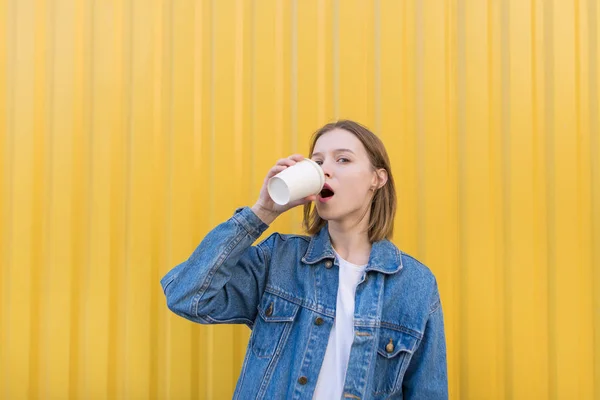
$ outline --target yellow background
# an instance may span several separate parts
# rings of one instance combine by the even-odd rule
[[[168,312],[158,280],[167,270],[187,258],[209,229],[230,216],[236,207],[253,204],[268,168],[279,158],[294,152],[306,153],[311,132],[335,118],[352,118],[369,126],[384,140],[391,157],[399,198],[394,243],[429,266],[438,278],[446,320],[450,394],[455,399],[600,399],[600,235],[599,28],[600,6],[596,0],[370,0],[212,0],[0,0],[0,399],[88,399],[231,399],[250,331],[244,326],[205,327],[184,320]],[[282,216],[269,231],[299,232],[299,209]]]

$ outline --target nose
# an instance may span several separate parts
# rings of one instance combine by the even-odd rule
[[[323,170],[325,177],[330,178],[332,177],[332,170],[330,166],[330,164],[326,159],[321,165],[321,167]]]

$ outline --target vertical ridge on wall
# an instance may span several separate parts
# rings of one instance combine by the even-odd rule
[[[127,256],[126,242],[127,238],[127,175],[127,156],[128,124],[130,116],[128,99],[127,64],[128,60],[127,45],[129,38],[129,29],[126,9],[129,0],[114,0],[104,4],[106,15],[110,25],[102,25],[102,39],[113,59],[112,72],[114,79],[111,93],[105,94],[114,118],[110,127],[110,136],[109,181],[111,186],[110,195],[110,241],[109,293],[108,348],[108,363],[109,367],[108,382],[109,396],[121,399],[125,397],[126,386],[125,382],[124,307],[122,296],[124,285],[123,279]],[[105,36],[104,32],[111,24],[114,35]]]
[[[494,329],[496,336],[495,357],[497,361],[492,373],[496,383],[497,397],[502,398],[509,398],[512,387],[509,349],[511,348],[509,310],[508,303],[509,299],[510,269],[506,267],[508,234],[507,220],[508,212],[508,189],[506,189],[507,177],[505,168],[507,156],[506,140],[509,129],[508,116],[508,109],[505,104],[509,81],[506,55],[509,47],[508,34],[508,17],[509,3],[487,1],[487,34],[488,102],[488,119],[489,141],[487,150],[490,160],[490,199],[491,221],[493,228],[490,232],[494,257],[495,283],[493,287],[495,295],[493,306],[498,312]]]
[[[290,84],[290,115],[289,119],[290,153],[297,154],[302,154],[307,157],[306,143],[303,141],[300,145],[298,138],[298,70],[298,0],[292,0],[290,14],[290,47],[291,47],[289,76]],[[299,230],[302,225],[300,209],[295,209],[290,215],[290,224],[288,229],[293,232]]]
[[[548,287],[548,337],[548,394],[551,400],[557,398],[558,363],[555,350],[557,341],[556,328],[556,288],[557,284],[556,273],[557,264],[555,260],[556,254],[556,230],[555,213],[556,207],[554,194],[555,186],[555,175],[552,167],[555,161],[554,145],[555,125],[552,117],[555,111],[554,76],[554,40],[553,29],[554,9],[552,1],[543,2],[544,72],[544,109],[545,155],[546,195],[547,212],[545,216],[547,223],[547,233]]]
[[[48,149],[51,142],[47,140],[48,129],[47,108],[49,102],[48,89],[47,62],[46,54],[52,54],[52,51],[47,51],[46,43],[48,30],[51,29],[52,24],[48,24],[48,14],[45,2],[38,1],[35,6],[39,13],[35,16],[34,51],[35,68],[34,72],[33,149],[33,182],[32,235],[32,244],[31,248],[32,266],[40,266],[45,264],[48,249],[47,220],[45,216],[49,215],[45,209],[45,199],[49,199],[49,187],[46,183],[51,175],[51,164]],[[43,293],[42,278],[43,269],[32,267],[31,284],[31,301],[32,305],[30,317],[31,324],[30,343],[28,396],[37,396],[39,392],[41,367],[40,363],[41,341],[41,313],[42,303],[40,293]]]
[[[415,108],[415,128],[414,132],[415,142],[413,149],[415,159],[416,181],[416,185],[414,193],[416,208],[416,241],[417,245],[416,252],[416,257],[423,259],[426,253],[426,248],[425,237],[426,233],[425,214],[425,190],[424,186],[425,182],[425,163],[424,159],[425,135],[425,100],[424,95],[425,73],[424,68],[425,64],[424,55],[425,40],[424,35],[424,9],[425,7],[421,1],[415,1],[414,15],[415,23],[414,29],[415,41],[414,74],[415,86],[414,98]]]
[[[576,78],[577,144],[576,154],[577,184],[578,200],[576,204],[578,215],[578,226],[579,234],[578,243],[582,261],[580,276],[580,285],[584,288],[586,283],[593,279],[592,258],[592,211],[591,196],[592,186],[589,154],[587,150],[592,145],[588,133],[590,129],[589,120],[590,107],[589,96],[590,86],[588,69],[590,56],[588,43],[590,35],[590,29],[586,15],[590,12],[587,2],[579,0],[575,4],[575,58]],[[580,353],[579,361],[590,371],[594,371],[594,351],[588,351],[594,348],[594,334],[593,303],[594,297],[593,292],[586,290],[580,290],[581,311],[582,315]],[[592,398],[594,394],[594,373],[580,376],[580,383],[583,398]]]
[[[290,1],[276,1],[273,6],[274,10],[273,19],[274,17],[274,41],[273,45],[274,55],[274,73],[273,80],[274,92],[273,96],[274,116],[273,121],[274,135],[275,159],[269,160],[271,165],[279,158],[287,157],[292,154],[290,128],[289,120],[291,103],[290,77],[286,72],[291,71],[291,31],[288,29],[291,25]],[[278,217],[273,226],[274,230],[284,231],[288,230],[292,225],[292,213],[286,213]],[[266,169],[261,172],[265,175]]]
[[[575,308],[582,311],[582,299],[585,294],[576,289],[583,284],[581,252],[572,252],[567,249],[579,249],[580,234],[577,221],[577,213],[578,200],[580,196],[577,185],[577,134],[563,127],[577,127],[576,90],[576,64],[573,59],[575,51],[575,9],[574,5],[557,2],[555,16],[556,50],[554,59],[556,75],[562,84],[556,86],[555,107],[560,111],[555,114],[555,125],[563,129],[556,129],[555,144],[556,157],[553,166],[555,170],[556,232],[556,241],[561,244],[556,249],[556,266],[573,265],[573,269],[557,268],[557,290],[556,327],[557,341],[556,352],[561,368],[572,370],[579,365],[590,371],[584,351],[584,347],[589,349],[587,338],[586,321],[582,317],[582,313],[572,313]],[[587,376],[580,376],[559,374],[557,384],[558,397],[573,396],[583,399],[588,389]],[[577,332],[577,342],[572,345],[567,345],[566,341],[573,329]]]
[[[488,348],[491,361],[483,359],[475,352],[469,351],[467,357],[469,367],[475,372],[470,375],[474,382],[486,381],[490,392],[497,392],[500,386],[496,380],[496,370],[499,356],[496,352],[496,318],[486,311],[493,308],[498,295],[494,289],[494,264],[480,261],[488,258],[494,252],[494,245],[491,239],[493,233],[491,188],[494,182],[490,182],[491,167],[489,160],[490,137],[489,132],[489,107],[490,97],[487,44],[488,20],[487,4],[475,1],[465,3],[465,73],[468,78],[465,83],[465,107],[467,111],[464,122],[464,142],[461,156],[465,157],[464,168],[464,206],[466,212],[461,221],[464,225],[464,239],[469,245],[464,248],[465,286],[469,288],[465,311],[467,315],[464,328],[471,348]],[[476,387],[470,386],[462,393],[467,397],[475,397]]]
[[[8,285],[6,302],[7,310],[7,318],[5,328],[7,330],[6,355],[9,365],[5,373],[9,373],[11,378],[6,381],[7,398],[26,397],[28,393],[28,384],[18,386],[17,382],[29,382],[30,376],[31,344],[31,321],[30,316],[32,305],[31,280],[33,267],[31,253],[33,243],[31,238],[33,219],[31,213],[33,205],[33,200],[30,194],[34,184],[32,171],[34,167],[33,152],[34,139],[32,115],[34,111],[32,99],[35,91],[33,77],[35,69],[33,63],[27,62],[35,57],[34,17],[26,10],[32,8],[33,1],[25,1],[13,5],[12,15],[14,23],[9,29],[10,52],[9,56],[14,64],[9,73],[9,102],[9,135],[14,135],[10,141],[9,158],[11,175],[9,179],[10,213],[8,220],[9,228],[9,255],[7,272],[5,276]]]
[[[460,292],[467,287],[467,281],[466,272],[464,267],[466,246],[466,235],[464,221],[466,210],[464,203],[465,197],[465,161],[464,156],[466,121],[466,72],[465,68],[466,60],[466,30],[465,26],[466,18],[466,0],[457,0],[457,69],[456,73],[457,91],[457,114],[456,118],[457,124],[456,134],[457,172],[457,212],[456,229],[458,238],[457,263],[458,274],[457,283],[457,291]],[[467,299],[465,295],[459,297],[459,303],[455,314],[458,321],[457,331],[462,328],[457,345],[458,349],[459,359],[458,383],[457,392],[460,397],[469,393],[470,382],[467,371],[468,359],[468,351],[467,344],[469,337],[469,332],[465,329],[467,318]]]
[[[189,255],[195,244],[199,235],[195,230],[195,225],[191,218],[198,199],[194,198],[194,192],[193,185],[186,176],[194,167],[196,161],[194,129],[194,88],[191,83],[194,79],[194,66],[195,54],[189,50],[189,43],[195,42],[193,36],[195,32],[194,3],[190,2],[174,2],[172,10],[172,40],[173,50],[172,88],[173,98],[171,102],[172,119],[170,136],[171,140],[171,179],[173,191],[172,203],[183,205],[181,212],[173,212],[174,219],[173,232],[181,232],[185,239],[179,242],[173,241],[173,265],[181,262]],[[199,327],[193,324],[187,324],[181,331],[182,335],[181,340],[175,346],[177,358],[184,356],[188,359],[188,365],[179,372],[184,375],[191,398],[198,397],[200,389],[201,347],[198,342]],[[200,347],[198,356],[193,354],[189,350]]]
[[[243,73],[245,65],[243,56],[244,44],[243,38],[244,30],[244,7],[240,0],[236,0],[233,4],[236,26],[232,40],[234,50],[231,58],[234,68],[232,75],[233,89],[234,114],[232,130],[234,134],[232,145],[234,149],[234,176],[239,176],[241,181],[239,185],[235,188],[235,192],[233,196],[236,200],[237,204],[241,204],[245,201],[242,200],[244,187],[243,182],[248,182],[244,177],[243,167],[246,159],[244,149],[243,112],[244,108],[243,95],[244,97],[243,84],[244,84]],[[231,369],[232,373],[228,374],[226,382],[230,388],[235,386],[237,379],[235,371],[241,370],[244,355],[243,351],[245,342],[247,342],[247,337],[245,334],[246,327],[237,325],[230,328],[232,332],[232,344]]]
[[[269,0],[260,7],[258,2],[253,2],[252,47],[252,79],[253,83],[252,94],[252,127],[253,137],[252,182],[255,187],[253,193],[253,200],[258,198],[260,188],[267,172],[277,159],[284,157],[282,148],[278,148],[276,138],[274,115],[277,111],[274,102],[276,83],[275,79],[276,59],[277,55],[274,48],[275,42],[275,21],[276,15],[275,0]],[[265,157],[258,156],[264,151],[273,156]]]
[[[83,339],[84,346],[83,371],[88,374],[84,382],[84,396],[108,397],[108,333],[107,326],[109,309],[106,294],[108,292],[109,278],[107,271],[109,267],[108,225],[109,219],[108,196],[110,188],[104,173],[109,162],[107,158],[111,146],[106,134],[102,135],[99,133],[110,132],[106,127],[106,119],[110,115],[106,110],[102,87],[98,82],[99,71],[109,75],[105,70],[107,57],[98,57],[101,46],[97,3],[90,3],[89,19],[90,25],[89,29],[90,41],[88,78],[90,82],[90,132],[90,196],[92,200],[90,210],[90,232],[89,267],[85,279],[84,292],[86,296],[83,302],[83,313],[86,327]]]
[[[193,109],[191,108],[193,95],[190,91],[190,82],[193,77],[193,53],[189,53],[187,43],[193,31],[192,26],[193,21],[192,4],[188,2],[170,2],[169,7],[169,50],[171,63],[168,72],[171,97],[168,106],[169,119],[166,133],[169,146],[169,169],[168,173],[169,191],[168,217],[171,221],[169,234],[172,238],[180,235],[181,240],[171,240],[170,245],[169,268],[185,260],[194,246],[194,234],[190,218],[194,207],[191,187],[187,181],[187,175],[193,167],[194,153],[190,151],[193,143],[192,127]],[[170,378],[170,397],[181,396],[188,398],[194,398],[198,389],[196,382],[199,365],[190,354],[190,347],[194,340],[194,325],[172,315],[170,319]],[[212,348],[207,346],[207,353]]]
[[[229,218],[236,205],[235,185],[231,185],[229,181],[223,178],[221,171],[231,171],[233,177],[232,161],[241,156],[243,160],[243,154],[232,154],[231,149],[236,149],[233,121],[230,117],[231,105],[235,95],[234,75],[235,71],[235,30],[227,23],[235,13],[235,3],[231,1],[227,2],[214,1],[212,5],[212,23],[213,31],[212,41],[214,59],[212,80],[213,88],[213,99],[212,103],[214,119],[212,127],[214,144],[214,179],[213,194],[218,200],[215,211],[216,224]],[[219,398],[231,397],[230,375],[235,375],[233,371],[233,358],[235,353],[233,347],[233,329],[225,326],[211,326],[212,335],[208,347],[211,354],[211,361],[208,367],[211,371],[212,378],[209,387],[208,397]]]
[[[151,172],[154,177],[152,195],[153,199],[151,211],[152,216],[151,227],[152,231],[151,244],[151,275],[155,283],[154,290],[150,290],[151,296],[150,305],[152,309],[161,311],[151,313],[152,322],[150,326],[152,347],[150,350],[153,362],[150,379],[150,392],[152,398],[168,398],[169,386],[168,330],[167,310],[158,282],[167,266],[168,255],[164,245],[167,241],[166,217],[167,191],[165,190],[167,179],[165,155],[165,129],[168,118],[164,115],[166,96],[165,84],[166,76],[166,54],[165,25],[165,13],[166,4],[161,0],[155,0],[154,6],[152,43],[153,47],[152,60],[147,60],[152,66],[152,119],[153,125],[151,134],[152,148],[152,167]]]
[[[333,116],[335,120],[343,118],[340,114],[340,83],[339,79],[340,73],[340,41],[339,37],[340,27],[340,4],[341,0],[333,0],[333,11],[332,9],[333,16],[332,25],[333,29],[332,36],[332,51],[333,55],[332,66],[332,74],[333,106]]]
[[[447,176],[446,180],[447,204],[449,222],[445,232],[447,245],[447,260],[443,261],[454,266],[443,272],[445,279],[440,282],[440,291],[445,294],[444,310],[457,310],[460,304],[457,280],[460,276],[460,270],[458,266],[458,241],[456,228],[458,224],[458,188],[454,183],[458,181],[457,143],[455,139],[457,135],[457,60],[457,11],[456,2],[449,0],[445,1],[445,26],[446,50],[445,54],[446,84],[445,90],[446,136],[445,140],[447,153],[446,160]],[[459,383],[459,346],[455,345],[459,342],[459,338],[457,318],[445,318],[447,342],[456,344],[448,347],[448,377],[451,396],[460,398]]]
[[[153,109],[152,85],[145,84],[154,78],[152,65],[149,60],[153,45],[151,25],[143,23],[152,19],[152,8],[146,7],[138,0],[134,0],[127,4],[128,36],[129,42],[125,51],[129,55],[127,60],[128,102],[129,123],[127,127],[128,134],[127,155],[127,203],[126,262],[124,278],[126,291],[122,292],[123,312],[125,318],[122,322],[124,327],[125,387],[123,398],[148,398],[158,393],[151,380],[157,357],[152,331],[157,329],[152,323],[151,312],[137,312],[140,306],[152,303],[150,288],[155,287],[157,278],[151,272],[152,254],[145,250],[151,247],[152,214],[151,205],[146,199],[152,198],[152,140],[145,140],[154,128],[154,120],[146,117],[152,114]]]
[[[236,136],[235,135],[236,154],[240,154],[236,159],[237,165],[236,176],[240,176],[240,181],[235,195],[237,207],[246,204],[250,205],[254,199],[250,197],[251,189],[252,170],[249,168],[251,156],[248,151],[251,147],[251,121],[250,117],[251,91],[251,37],[252,22],[251,13],[251,4],[242,0],[236,0],[236,25],[234,62],[235,66],[235,101],[236,107],[234,111],[236,116],[234,120]],[[235,372],[241,370],[249,335],[248,327],[241,325],[233,326],[234,348],[233,363],[232,367]],[[229,378],[230,387],[234,388],[238,377],[234,372]]]
[[[92,346],[89,346],[88,333],[90,328],[88,324],[89,308],[89,297],[93,263],[92,259],[93,239],[94,230],[92,223],[93,219],[94,201],[94,157],[95,149],[93,145],[94,119],[94,95],[93,74],[94,28],[93,7],[91,3],[85,2],[83,8],[83,17],[80,23],[84,27],[83,42],[85,49],[82,55],[83,80],[84,84],[82,90],[84,135],[86,140],[84,151],[86,152],[86,194],[87,200],[86,209],[87,217],[85,221],[86,225],[86,232],[85,267],[81,283],[82,288],[81,321],[82,328],[81,333],[81,340],[82,347],[79,365],[81,370],[79,374],[80,380],[81,396],[84,397],[91,392],[91,385],[87,360],[93,357]]]
[[[249,161],[250,176],[249,181],[250,186],[249,191],[251,199],[258,198],[260,187],[260,177],[256,171],[257,158],[256,153],[258,147],[256,139],[257,132],[256,123],[256,111],[258,107],[256,94],[258,90],[255,77],[256,75],[256,63],[257,63],[255,51],[256,45],[256,2],[250,2],[250,14],[249,19],[251,22],[249,32],[250,39],[249,52],[249,66],[248,66],[250,77],[250,103],[249,107],[250,112],[249,119],[250,152]]]
[[[210,148],[204,143],[202,131],[210,131],[210,125],[212,118],[206,116],[205,107],[211,104],[210,83],[205,78],[212,70],[212,64],[203,62],[205,52],[210,51],[212,46],[206,44],[211,35],[206,33],[206,25],[204,21],[206,17],[206,11],[203,2],[194,3],[193,56],[193,119],[192,123],[193,135],[193,175],[198,176],[200,181],[206,182],[210,179],[211,173],[208,162]],[[194,232],[194,240],[200,235],[203,228],[200,224],[201,218],[200,209],[208,207],[206,196],[202,196],[200,182],[190,182],[192,189],[192,197],[197,205],[192,209],[191,220],[198,224]],[[192,357],[192,370],[193,392],[195,396],[202,397],[202,388],[207,386],[205,373],[207,369],[200,356]],[[190,344],[190,353],[198,355],[204,343],[205,335],[197,328]],[[206,68],[206,64],[210,65],[210,68]],[[213,112],[211,107],[209,113]]]
[[[333,32],[337,31],[336,19],[333,0],[319,0],[317,8],[317,37],[309,36],[310,39],[304,42],[310,47],[310,43],[317,42],[317,67],[317,86],[313,89],[317,94],[317,117],[318,125],[325,124],[329,118],[329,115],[335,117],[339,112],[334,99],[337,88],[334,78],[338,51]],[[333,13],[334,17],[333,23],[328,23]],[[309,28],[307,34],[313,33]],[[304,103],[300,101],[300,106]],[[303,7],[305,10],[309,7]]]
[[[337,71],[335,71],[337,82],[336,94],[338,106],[338,118],[353,118],[372,128],[374,120],[373,99],[374,95],[373,88],[373,44],[374,27],[373,7],[369,3],[356,0],[342,2],[338,0],[337,5],[336,21],[338,21],[337,31],[333,32],[338,49]],[[341,19],[345,23],[339,23]],[[343,54],[343,58],[339,57]]]
[[[7,329],[6,317],[8,313],[7,295],[8,289],[8,281],[5,275],[10,260],[9,255],[9,230],[10,203],[9,199],[10,161],[9,143],[11,136],[8,122],[10,118],[8,107],[10,103],[10,86],[9,73],[11,69],[9,61],[9,39],[14,19],[10,18],[8,1],[1,1],[0,6],[0,26],[4,27],[0,31],[0,160],[0,262],[3,267],[0,270],[0,343],[7,343],[6,329]],[[8,369],[8,358],[6,354],[6,346],[0,346],[0,392],[0,396],[5,397],[7,391]]]
[[[136,274],[137,279],[131,280],[132,272],[141,260],[132,256],[137,241],[142,239],[144,233],[135,232],[136,228],[143,228],[146,219],[136,220],[136,214],[144,210],[144,206],[138,206],[133,209],[131,198],[134,192],[143,193],[144,189],[139,183],[143,178],[137,176],[134,181],[133,176],[137,172],[133,165],[133,132],[135,121],[134,95],[135,95],[133,63],[134,17],[133,0],[121,0],[122,6],[123,41],[121,50],[122,54],[122,82],[123,86],[122,99],[123,103],[122,128],[122,143],[123,149],[121,175],[123,186],[123,230],[122,243],[123,249],[122,264],[119,269],[117,294],[118,308],[119,344],[119,364],[123,367],[117,371],[121,380],[118,398],[126,399],[134,396],[130,387],[141,388],[136,390],[140,395],[148,395],[142,390],[148,386],[144,381],[146,374],[142,377],[129,371],[140,370],[149,363],[144,361],[145,353],[136,354],[136,344],[148,349],[148,344],[145,340],[143,327],[145,321],[133,313],[135,298],[142,300],[144,295],[136,291],[139,282],[143,280],[143,273]],[[139,336],[136,341],[130,340],[131,330],[138,328]],[[136,166],[141,168],[145,163],[141,160],[136,160]],[[136,152],[143,152],[143,144],[137,147]],[[144,44],[140,43],[135,50],[142,50]]]
[[[292,0],[290,14],[290,44],[291,48],[289,77],[290,81],[290,128],[291,144],[290,146],[293,153],[300,153],[298,138],[298,116],[297,112],[298,106],[298,0]]]
[[[210,217],[199,226],[198,239],[209,229],[209,225],[214,224],[215,196],[208,197],[201,192],[207,188],[201,186],[204,181],[209,183],[209,190],[214,189],[215,132],[214,128],[215,114],[214,100],[215,94],[215,83],[214,79],[215,63],[215,51],[213,14],[217,2],[211,1],[196,5],[196,19],[197,31],[195,38],[197,43],[196,48],[195,59],[197,64],[203,64],[200,70],[196,70],[195,79],[200,87],[193,98],[200,100],[202,108],[198,110],[201,120],[197,122],[195,139],[201,146],[201,150],[194,159],[197,165],[202,171],[201,178],[196,187],[197,203],[195,218],[198,222],[202,221],[202,210],[210,209]],[[213,372],[212,365],[212,331],[206,332],[198,331],[198,335],[192,348],[200,359],[201,350],[207,354],[200,366],[201,375],[198,381],[199,391],[198,397],[207,397],[212,394],[212,376]],[[210,58],[210,62],[203,62],[206,58]]]
[[[91,166],[92,152],[90,135],[91,131],[90,107],[91,99],[89,79],[91,38],[90,31],[91,12],[89,2],[78,2],[74,9],[73,24],[74,52],[73,69],[73,166],[72,172],[73,192],[73,207],[72,230],[78,233],[73,236],[72,256],[73,264],[71,270],[72,278],[71,297],[73,304],[73,309],[71,317],[71,349],[69,365],[69,398],[79,398],[84,397],[85,381],[85,350],[84,333],[86,328],[85,307],[86,282],[90,264],[91,232],[91,181],[92,171]]]
[[[158,134],[157,151],[160,156],[157,160],[158,166],[162,173],[162,188],[163,193],[160,214],[163,219],[158,225],[166,232],[160,239],[159,246],[164,253],[159,269],[160,277],[162,277],[174,263],[173,241],[174,222],[171,212],[173,205],[173,170],[172,161],[174,157],[173,152],[173,107],[174,91],[173,86],[174,52],[173,48],[174,34],[173,2],[167,1],[160,1],[160,29],[162,33],[160,50],[163,58],[156,65],[160,65],[160,73],[159,77],[161,84],[159,89],[161,94],[159,115],[162,123]],[[190,362],[188,358],[182,355],[178,355],[174,349],[177,343],[184,345],[187,341],[177,331],[174,326],[176,319],[171,313],[165,312],[164,318],[161,322],[164,330],[164,369],[165,377],[162,395],[168,398],[178,395],[184,397],[191,397],[190,389],[186,371],[189,371]],[[159,304],[165,305],[163,296]]]
[[[0,153],[1,157],[0,164],[0,260],[2,267],[0,271],[0,342],[8,344],[9,337],[8,332],[8,275],[11,258],[10,251],[12,238],[10,220],[12,213],[11,195],[12,171],[12,143],[13,139],[12,126],[13,82],[12,54],[14,47],[12,43],[15,20],[13,13],[13,8],[9,2],[0,2],[0,20],[4,29],[0,30],[0,94],[0,133]],[[8,382],[9,362],[7,346],[0,346],[0,396],[7,398],[9,387]]]
[[[413,17],[415,13],[415,1],[408,2],[402,2],[401,15],[401,59],[398,69],[401,80],[397,89],[399,93],[396,98],[402,100],[400,111],[397,115],[393,110],[391,102],[388,117],[390,121],[396,122],[397,136],[396,145],[392,146],[390,156],[394,156],[394,149],[398,149],[396,153],[399,166],[396,170],[401,173],[394,178],[398,181],[397,189],[399,193],[397,207],[398,211],[397,219],[400,223],[401,229],[396,228],[395,240],[401,245],[403,251],[410,253],[417,253],[418,239],[411,230],[417,223],[417,215],[418,207],[416,195],[417,186],[416,157],[414,150],[416,143],[415,135],[408,133],[416,131],[416,106],[415,102],[416,84],[416,63],[411,61],[416,58],[416,23]],[[388,51],[399,51],[392,46],[393,41],[387,41]],[[387,78],[392,80],[393,70],[388,72]],[[401,96],[401,93],[406,93],[406,96]]]
[[[373,42],[372,46],[374,47],[373,54],[373,68],[374,72],[373,77],[373,107],[374,113],[372,125],[374,132],[381,132],[381,0],[374,0],[373,23]]]
[[[488,64],[489,72],[488,79],[489,101],[488,105],[489,121],[488,127],[490,139],[488,150],[490,158],[490,176],[493,182],[490,187],[491,215],[494,226],[492,235],[496,284],[494,288],[496,296],[495,306],[498,311],[495,330],[497,343],[495,347],[497,362],[494,375],[499,398],[512,398],[514,383],[512,379],[513,359],[511,352],[513,347],[512,332],[512,325],[510,317],[511,307],[511,290],[513,269],[509,268],[511,260],[511,229],[510,198],[511,190],[509,186],[510,178],[510,169],[507,164],[510,153],[509,141],[511,128],[509,103],[511,86],[510,73],[510,14],[512,2],[499,3],[488,1]]]
[[[538,278],[541,282],[538,292],[539,301],[538,309],[543,311],[538,313],[540,330],[545,333],[540,344],[541,371],[538,379],[541,395],[548,397],[550,393],[552,377],[548,367],[551,363],[552,354],[549,352],[552,339],[551,332],[546,329],[549,325],[552,317],[551,288],[552,279],[549,258],[550,230],[548,217],[550,202],[548,197],[550,182],[547,178],[548,146],[548,136],[545,134],[549,120],[545,113],[547,108],[552,106],[548,102],[552,98],[547,94],[551,88],[546,86],[548,75],[552,70],[552,66],[547,64],[547,53],[550,46],[546,44],[551,38],[547,37],[546,10],[543,2],[536,1],[532,9],[536,11],[532,15],[532,43],[533,49],[532,62],[533,86],[532,99],[534,147],[533,161],[534,175],[534,188],[536,208],[534,218],[535,231],[534,236],[536,247],[534,262],[540,273]]]
[[[596,2],[592,0],[588,2],[589,45],[589,96],[590,110],[589,114],[590,138],[591,184],[591,261],[591,292],[593,296],[592,318],[594,329],[594,363],[594,374],[592,378],[594,383],[594,390],[593,395],[595,399],[600,398],[600,244],[600,196],[600,150],[599,107],[598,92],[599,88],[598,83],[598,46],[599,42],[598,37],[598,24],[599,8]]]
[[[207,33],[210,46],[210,73],[209,77],[210,85],[210,123],[209,127],[210,131],[210,188],[214,190],[217,171],[215,164],[217,157],[215,150],[216,145],[215,114],[216,81],[215,77],[216,73],[216,65],[217,61],[216,56],[216,30],[215,12],[217,5],[217,1],[211,1],[209,7],[205,12],[205,18],[208,22],[210,29]],[[205,392],[207,396],[213,395],[214,387],[214,370],[211,365],[215,362],[214,351],[214,329],[208,328],[203,343],[206,350],[205,374],[206,384]],[[205,227],[207,231],[216,224],[216,211],[217,209],[216,196],[210,196],[208,226]]]

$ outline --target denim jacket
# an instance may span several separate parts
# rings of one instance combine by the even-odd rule
[[[240,323],[248,325],[252,330],[244,362],[233,399],[311,399],[314,391],[335,316],[339,269],[331,244],[327,226],[313,237],[273,234],[256,246],[251,246],[268,227],[246,206],[237,210],[230,219],[209,232],[187,261],[178,265],[166,274],[161,281],[169,309],[178,315],[202,324]],[[435,278],[428,268],[413,258],[401,252],[388,240],[373,243],[365,276],[356,289],[354,324],[354,335],[343,392],[342,399],[416,399],[431,400],[447,398],[446,352],[442,308]]]

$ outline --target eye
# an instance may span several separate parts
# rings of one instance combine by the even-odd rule
[[[345,163],[351,162],[350,161],[350,160],[346,158],[342,157],[338,159],[338,162]]]
[[[319,165],[321,165],[324,163],[320,160],[312,160]]]

